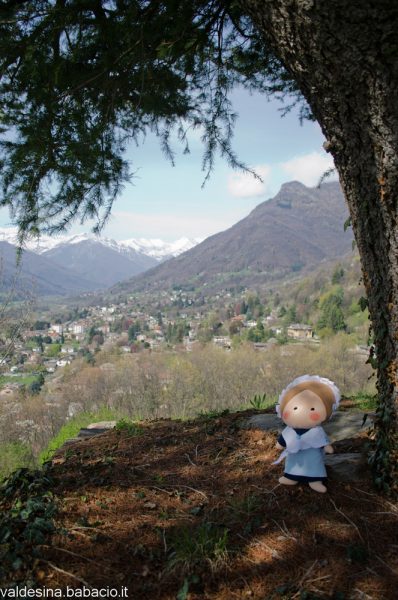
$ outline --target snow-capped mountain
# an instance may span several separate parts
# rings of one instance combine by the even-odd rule
[[[130,255],[132,250],[136,253],[151,257],[160,262],[172,257],[175,257],[192,248],[203,240],[200,238],[191,238],[183,237],[172,242],[167,242],[160,239],[133,238],[117,241],[110,238],[98,236],[88,233],[54,236],[43,235],[39,238],[33,238],[27,241],[26,246],[27,249],[38,254],[43,254],[60,246],[79,244],[83,242],[95,242],[125,255]],[[17,246],[17,228],[0,228],[0,241],[4,241]]]
[[[134,238],[118,242],[118,244],[124,248],[131,248],[141,253],[154,258],[159,261],[167,260],[168,258],[175,257],[192,248],[202,241],[204,241],[200,238],[194,238],[192,239],[184,237],[172,242],[168,242],[158,239],[148,239],[142,238],[136,239]]]
[[[146,271],[170,258],[174,258],[195,246],[201,240],[184,238],[169,243],[158,239],[135,238],[120,241],[87,233],[71,235],[62,235],[54,237],[44,235],[39,238],[32,238],[27,241],[22,259],[22,275],[38,281],[36,287],[38,295],[55,293],[64,294],[70,292],[96,290],[104,289],[116,283]],[[15,271],[16,266],[11,247],[18,245],[17,228],[0,228],[0,257],[7,261],[9,272]],[[50,283],[42,274],[51,273]]]

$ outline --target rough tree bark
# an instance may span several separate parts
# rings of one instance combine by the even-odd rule
[[[376,484],[390,493],[398,495],[398,432],[397,421],[398,399],[398,229],[397,225],[398,173],[398,25],[398,3],[389,0],[247,0],[242,5],[267,43],[271,42],[275,53],[295,79],[321,127],[326,138],[325,148],[333,155],[348,205],[355,237],[360,255],[374,338],[379,405],[376,424],[376,447],[372,461]]]

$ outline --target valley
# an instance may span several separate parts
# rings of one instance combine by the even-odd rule
[[[371,367],[367,362],[371,343],[367,310],[363,310],[359,258],[351,246],[352,233],[344,230],[345,207],[337,184],[326,184],[321,191],[294,183],[285,185],[275,198],[260,205],[245,219],[228,230],[202,242],[183,240],[174,246],[175,253],[190,245],[190,249],[162,262],[167,247],[158,242],[140,253],[140,260],[158,265],[132,278],[106,288],[107,276],[121,277],[131,249],[136,258],[137,250],[115,242],[101,243],[87,235],[58,240],[42,240],[41,247],[24,252],[24,265],[36,268],[34,261],[51,261],[54,270],[48,274],[44,265],[38,280],[48,282],[47,296],[33,295],[9,302],[1,332],[0,427],[3,474],[19,464],[36,463],[63,439],[63,431],[94,420],[128,416],[137,420],[153,416],[187,418],[201,412],[246,407],[252,402],[272,401],[288,373],[322,370],[341,383],[344,394],[371,397],[374,392]],[[64,296],[50,293],[57,287],[57,274],[61,272]],[[80,294],[77,287],[90,276],[93,287]],[[15,253],[15,246],[2,242],[10,253]],[[105,290],[94,289],[100,284],[100,270]],[[74,295],[65,293],[72,280]]]

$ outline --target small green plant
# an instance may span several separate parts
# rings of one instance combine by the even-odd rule
[[[195,584],[199,583],[200,579],[196,574],[191,575],[191,576],[184,578],[184,581],[182,586],[178,592],[176,598],[176,600],[187,600],[189,591],[191,584]]]
[[[98,520],[91,522],[89,521],[87,517],[83,515],[76,520],[76,524],[85,528],[94,528],[98,527],[103,524],[103,521]]]
[[[265,393],[261,395],[259,394],[255,394],[253,398],[250,400],[250,404],[254,409],[259,410],[265,408],[268,404],[269,406],[270,402],[267,398],[267,397],[266,393]]]
[[[175,529],[168,539],[168,546],[170,549],[170,553],[167,566],[169,570],[179,569],[184,573],[192,573],[194,569],[200,565],[209,564],[212,569],[216,569],[226,562],[228,555],[228,529],[220,527],[213,523],[208,522],[204,522],[195,529],[185,526],[181,528]]]
[[[115,429],[118,431],[124,432],[131,436],[141,435],[144,431],[142,427],[136,423],[135,423],[128,419],[122,417],[116,424]]]

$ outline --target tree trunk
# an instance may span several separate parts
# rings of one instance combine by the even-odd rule
[[[350,212],[353,229],[360,255],[373,332],[377,369],[378,407],[376,425],[376,447],[372,461],[376,485],[390,493],[398,495],[398,436],[397,419],[398,397],[398,229],[397,225],[398,171],[398,60],[397,38],[398,24],[398,4],[389,0],[248,0],[241,3],[267,44],[271,47],[297,82],[326,138],[325,148],[333,155]]]

